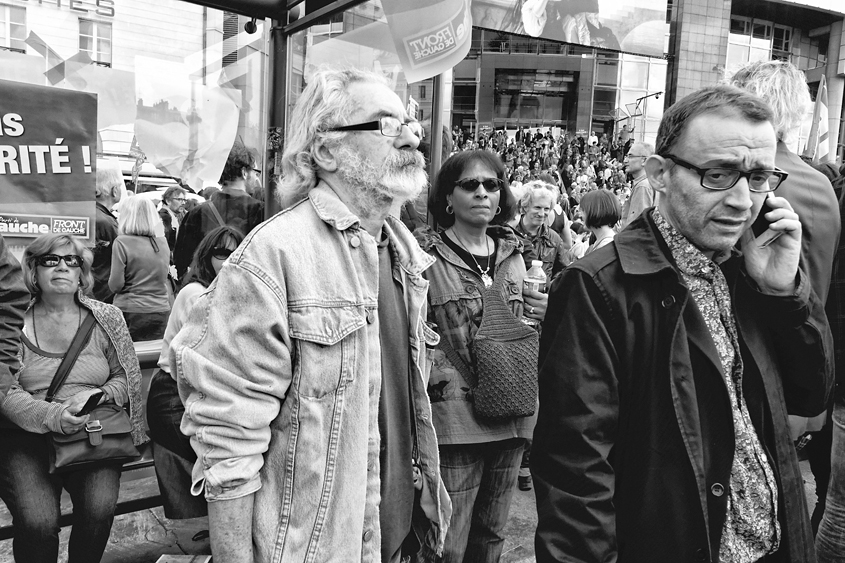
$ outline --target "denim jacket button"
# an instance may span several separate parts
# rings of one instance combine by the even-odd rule
[[[366,530],[363,535],[363,539],[365,542],[370,541],[370,540],[372,537],[372,530]]]
[[[661,303],[664,308],[668,308],[672,307],[675,303],[675,299],[673,295],[669,295],[663,299]]]
[[[368,324],[371,324],[375,322],[376,316],[375,311],[371,310],[368,310],[366,314],[366,319]]]
[[[357,248],[360,246],[361,242],[359,237],[357,236],[352,236],[350,240],[350,244],[353,248]]]
[[[711,492],[714,496],[719,497],[723,496],[724,492],[724,488],[722,484],[718,483],[714,483],[711,487]]]

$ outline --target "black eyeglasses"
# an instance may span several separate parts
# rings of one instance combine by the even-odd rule
[[[671,160],[681,166],[696,172],[700,177],[700,186],[712,190],[726,190],[732,188],[743,176],[747,179],[750,191],[757,193],[765,193],[773,191],[788,177],[788,173],[778,169],[764,169],[745,171],[729,168],[700,168],[673,155],[667,154],[662,156]]]
[[[484,189],[488,192],[498,192],[504,185],[504,181],[500,179],[496,178],[479,179],[473,178],[466,178],[455,182],[455,185],[468,192],[475,192],[478,188],[479,185],[483,185]]]
[[[82,266],[83,262],[83,258],[78,255],[65,255],[63,256],[55,254],[47,254],[36,257],[36,262],[39,266],[48,267],[57,267],[61,259],[67,267],[74,268],[78,268]]]
[[[229,257],[234,251],[227,248],[214,248],[211,253],[211,257],[221,260],[225,260],[229,258]]]
[[[363,123],[335,127],[327,130],[330,131],[359,131],[378,130],[383,136],[390,137],[400,137],[403,126],[407,126],[410,131],[421,140],[424,138],[424,131],[422,125],[417,121],[411,121],[403,122],[397,118],[392,116],[384,116],[377,120]]]

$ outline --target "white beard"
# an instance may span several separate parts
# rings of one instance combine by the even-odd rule
[[[388,157],[380,168],[364,158],[356,151],[345,145],[341,145],[337,150],[336,158],[339,162],[338,173],[353,190],[350,195],[355,199],[359,212],[388,208],[395,202],[402,203],[416,198],[427,183],[427,175],[424,168],[425,162],[420,152],[412,149],[397,150]]]

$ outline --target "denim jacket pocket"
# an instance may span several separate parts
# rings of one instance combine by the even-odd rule
[[[451,301],[482,299],[479,287],[479,282],[473,279],[472,275],[462,270],[457,271],[448,271],[447,284],[430,284],[428,300],[431,306],[439,306]]]
[[[290,334],[294,342],[294,353],[298,359],[294,364],[296,369],[293,375],[293,383],[301,395],[313,398],[320,398],[335,393],[344,387],[353,374],[354,344],[355,333],[366,325],[366,318],[357,307],[335,307],[305,306],[289,309]]]
[[[503,285],[504,299],[509,302],[516,300],[521,301],[523,300],[522,293],[522,282],[523,282],[515,272],[509,271],[505,274],[505,279]]]

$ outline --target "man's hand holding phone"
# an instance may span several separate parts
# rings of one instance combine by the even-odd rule
[[[747,271],[763,293],[775,295],[789,295],[794,293],[801,246],[801,224],[798,217],[787,200],[769,193],[759,213],[754,225],[745,232],[741,238],[741,245]]]

